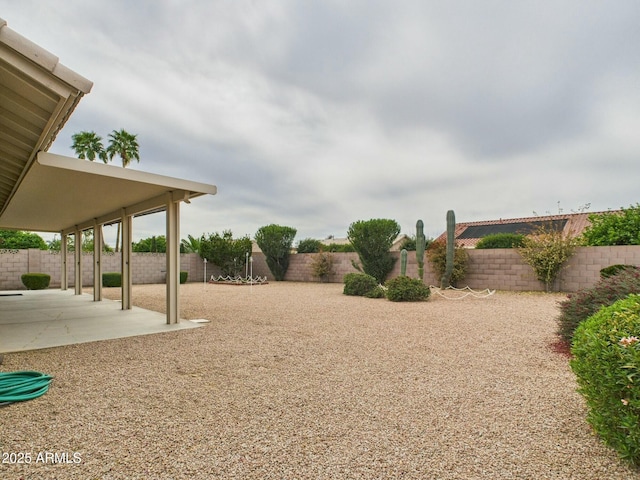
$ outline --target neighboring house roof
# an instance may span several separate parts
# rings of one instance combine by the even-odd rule
[[[576,213],[517,218],[511,219],[502,219],[485,221],[467,222],[456,223],[455,235],[456,243],[457,244],[466,248],[474,248],[479,240],[488,235],[500,233],[517,233],[526,234],[530,233],[539,227],[549,223],[555,227],[561,229],[567,234],[574,236],[579,236],[590,223],[588,217],[594,213]],[[438,237],[435,241],[446,241],[446,231]]]

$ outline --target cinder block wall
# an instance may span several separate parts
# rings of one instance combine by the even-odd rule
[[[468,286],[474,289],[492,289],[516,291],[544,291],[544,285],[538,281],[531,267],[524,263],[517,251],[513,249],[489,249],[487,250],[469,250],[469,266],[466,277],[461,281],[459,286]],[[572,292],[592,286],[599,280],[599,270],[613,264],[626,264],[640,266],[640,246],[611,246],[609,247],[580,247],[567,263],[555,283],[554,290]],[[285,280],[292,281],[319,281],[312,275],[311,265],[315,254],[293,254]],[[335,253],[335,274],[330,277],[330,282],[341,282],[344,274],[357,271],[351,264],[351,260],[358,261],[357,253]],[[424,273],[424,282],[430,285],[439,285],[439,280],[433,271],[429,262],[425,260]],[[414,252],[408,252],[407,275],[417,278],[417,261]],[[398,259],[389,278],[400,275],[400,252],[391,252]]]
[[[12,290],[24,288],[21,281],[21,275],[25,273],[48,273],[51,277],[50,287],[61,287],[61,269],[62,255],[58,252],[34,249],[27,250],[0,250],[0,290]],[[133,284],[165,283],[166,279],[166,254],[152,253],[132,253]],[[187,282],[196,281],[204,281],[204,263],[198,254],[180,254],[180,271],[187,271]],[[93,282],[93,253],[83,253],[81,261],[83,286],[91,286]],[[121,272],[121,253],[103,253],[102,258],[102,272]],[[69,285],[75,286],[75,256],[71,251],[67,257],[67,273]]]
[[[0,252],[0,289],[5,290],[13,290],[19,288],[23,288],[21,280],[21,274],[29,272],[29,250],[12,250],[2,249]]]
[[[492,289],[518,291],[544,291],[544,285],[536,279],[533,270],[523,262],[518,252],[512,249],[497,249],[493,250],[469,250],[469,268],[466,276],[459,286],[469,286],[474,289]],[[627,264],[640,266],[640,246],[611,246],[607,247],[580,247],[567,263],[554,286],[554,290],[572,292],[592,286],[599,280],[599,270],[613,264]],[[23,273],[38,272],[51,274],[51,287],[60,287],[61,254],[54,252],[31,249],[27,250],[0,250],[0,290],[24,289],[20,278]],[[166,279],[166,262],[164,254],[146,253],[133,253],[133,284],[164,283]],[[313,277],[311,266],[316,254],[295,254],[290,257],[290,265],[285,277],[286,281],[312,282],[321,280]],[[341,283],[345,274],[357,271],[351,263],[359,259],[356,253],[334,253],[334,274],[330,276],[329,282]],[[181,270],[188,272],[188,282],[204,281],[204,261],[196,254],[181,254]],[[262,252],[253,255],[253,275],[273,280]],[[102,272],[120,272],[120,252],[102,255]],[[83,286],[93,285],[93,254],[82,254]],[[424,282],[430,285],[439,285],[439,280],[432,270],[429,263],[425,261]],[[407,275],[417,278],[417,263],[414,251],[408,254]],[[67,269],[70,287],[74,284],[74,255],[69,253]],[[400,252],[391,252],[397,259],[390,278],[400,274]],[[213,265],[207,264],[207,277],[219,275],[219,269]]]

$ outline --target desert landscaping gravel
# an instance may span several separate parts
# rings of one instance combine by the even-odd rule
[[[558,294],[498,292],[487,298],[444,299],[435,295],[426,302],[400,303],[342,295],[342,285],[278,282],[252,287],[205,284],[181,285],[181,317],[211,320],[200,328],[4,355],[0,371],[35,370],[55,376],[49,391],[37,399],[0,408],[0,440],[2,453],[30,453],[31,463],[0,463],[0,479],[530,479],[640,479],[639,473],[619,461],[615,452],[602,445],[585,421],[586,410],[565,356],[554,349]],[[141,285],[133,288],[134,305],[162,312],[165,302],[164,285]],[[118,299],[119,289],[105,289],[105,297]]]

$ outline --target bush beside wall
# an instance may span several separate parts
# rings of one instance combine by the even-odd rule
[[[117,272],[102,273],[102,287],[122,287],[122,282],[121,273]]]
[[[24,286],[29,290],[39,290],[48,288],[50,283],[50,275],[43,273],[28,273],[21,276],[21,280]]]
[[[584,396],[589,409],[587,420],[605,443],[615,449],[622,458],[636,465],[640,464],[640,379],[637,375],[640,371],[640,295],[632,295],[604,308],[581,324],[575,332],[572,349],[574,358],[571,362],[571,367],[577,377],[580,393]]]

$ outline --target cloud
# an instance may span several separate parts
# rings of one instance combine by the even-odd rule
[[[525,216],[562,207],[567,211],[590,202],[594,211],[636,203],[637,158],[640,152],[639,127],[640,29],[636,2],[466,1],[275,1],[95,1],[63,0],[11,2],[0,0],[4,17],[11,28],[59,56],[61,62],[96,83],[58,137],[52,152],[70,154],[71,133],[91,129],[104,136],[121,127],[138,135],[143,159],[130,167],[218,185],[218,196],[196,199],[182,210],[182,236],[232,229],[235,235],[254,234],[261,225],[277,223],[298,228],[298,237],[345,236],[350,222],[371,218],[396,218],[405,233],[412,234],[418,217],[425,221],[427,235],[436,236],[445,228],[445,211],[454,209],[459,222]],[[134,223],[134,238],[162,234],[163,218],[151,215]]]

